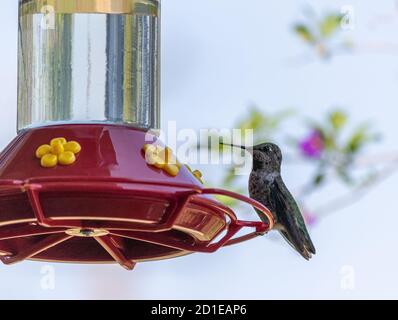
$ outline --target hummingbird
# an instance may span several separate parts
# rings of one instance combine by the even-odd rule
[[[274,229],[278,230],[285,240],[302,256],[308,261],[316,251],[306,227],[304,219],[294,198],[283,181],[281,175],[282,153],[280,148],[276,144],[270,143],[264,143],[251,147],[239,146],[221,143],[223,145],[240,148],[251,153],[253,159],[252,168],[248,184],[250,197],[267,207],[273,215],[275,221],[275,225]],[[268,218],[256,209],[257,212],[263,222],[268,224]]]

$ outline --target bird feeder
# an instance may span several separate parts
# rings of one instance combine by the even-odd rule
[[[205,188],[198,172],[193,172],[186,165],[167,163],[148,162],[147,153],[157,158],[162,153],[171,156],[173,152],[152,135],[153,143],[148,144],[149,129],[159,129],[160,111],[159,91],[160,51],[160,5],[158,0],[19,0],[18,136],[0,153],[0,258],[4,264],[11,264],[25,260],[77,263],[118,263],[127,269],[132,269],[137,262],[173,258],[197,252],[215,253],[221,247],[238,243],[265,233],[273,227],[272,215],[263,205],[247,197],[226,190]],[[269,223],[239,220],[232,209],[215,200],[214,195],[221,195],[237,199],[253,206],[268,218]]]

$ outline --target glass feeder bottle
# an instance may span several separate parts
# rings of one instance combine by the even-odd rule
[[[49,125],[77,123],[97,123],[125,125],[143,129],[157,129],[159,125],[160,109],[159,93],[160,71],[160,5],[159,0],[19,0],[18,118],[18,130]]]

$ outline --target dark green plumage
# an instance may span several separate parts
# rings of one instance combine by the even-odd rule
[[[240,147],[252,153],[253,159],[253,166],[249,181],[249,189],[250,197],[258,201],[267,207],[273,214],[275,221],[275,229],[279,231],[286,241],[299,253],[308,261],[316,251],[308,232],[302,215],[296,202],[284,183],[281,176],[281,172],[282,154],[280,149],[277,145],[270,143],[266,143],[250,148]],[[268,222],[266,217],[262,213],[257,211],[260,217],[264,222]]]

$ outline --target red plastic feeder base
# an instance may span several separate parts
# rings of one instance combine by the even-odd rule
[[[221,247],[251,239],[272,229],[273,225],[272,215],[266,207],[247,197],[224,190],[204,188],[186,167],[182,166],[178,175],[174,177],[146,163],[142,148],[145,143],[145,132],[123,126],[89,125],[61,125],[28,130],[20,134],[0,155],[0,258],[4,264],[12,264],[26,259],[59,262],[82,263],[106,263],[117,262],[127,269],[133,269],[137,262],[171,258],[195,252],[214,252]],[[83,148],[72,165],[43,168],[35,155],[37,147],[57,137],[64,137],[69,141],[78,141]],[[234,211],[211,198],[212,194],[226,195],[248,203],[262,212],[267,216],[269,223],[238,220]],[[252,228],[251,232],[235,239],[235,235],[243,228]]]

